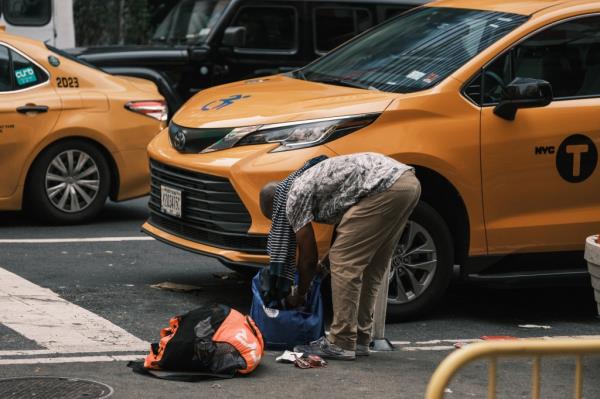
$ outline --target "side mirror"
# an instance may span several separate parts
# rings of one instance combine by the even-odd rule
[[[222,41],[222,45],[226,47],[244,47],[246,43],[246,27],[240,26],[232,26],[234,27],[229,27],[225,29],[224,35]]]
[[[499,104],[495,107],[494,112],[497,116],[510,121],[514,120],[518,109],[523,108],[543,107],[549,105],[553,100],[553,91],[550,83],[543,80],[527,78],[521,78],[517,77],[509,84],[504,89],[502,98]]]

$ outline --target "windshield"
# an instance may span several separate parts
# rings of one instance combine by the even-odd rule
[[[297,72],[294,76],[308,80],[401,93],[408,93],[429,88],[444,79],[476,55],[527,20],[527,16],[486,11],[462,9],[423,7],[404,14],[360,37],[330,54],[325,56]]]
[[[229,0],[182,0],[177,6],[172,9],[156,30],[151,41],[157,43],[178,44],[195,44],[200,42],[204,42],[221,17],[225,9],[229,3]]]

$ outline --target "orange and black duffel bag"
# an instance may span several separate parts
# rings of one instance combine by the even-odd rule
[[[204,379],[208,377],[231,378],[237,373],[247,374],[253,371],[259,364],[264,352],[264,344],[262,335],[252,319],[225,305],[212,305],[212,306],[195,309],[181,316],[172,317],[168,327],[162,329],[160,342],[151,345],[151,352],[143,362],[130,362],[128,366],[136,372],[166,379],[193,381]]]

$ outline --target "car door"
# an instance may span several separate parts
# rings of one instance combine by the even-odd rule
[[[301,38],[303,34],[303,26],[301,22],[303,14],[303,8],[301,3],[291,1],[289,2],[248,2],[242,3],[229,24],[228,28],[241,27],[245,29],[245,44],[231,49],[231,54],[225,55],[225,62],[228,72],[227,77],[228,81],[244,79],[256,76],[264,76],[293,69],[302,66],[305,62],[301,49]]]
[[[27,158],[54,126],[61,110],[61,102],[49,80],[50,76],[42,67],[17,50],[0,43],[0,197],[9,197],[15,192]]]
[[[545,252],[582,250],[585,237],[600,231],[600,173],[598,169],[598,149],[600,145],[600,26],[600,17],[596,15],[570,19],[543,29],[523,41],[488,66],[483,73],[483,106],[481,117],[481,152],[483,197],[489,254],[524,252]],[[514,121],[505,120],[494,114],[494,108],[500,98],[503,87],[516,77],[544,79],[553,85],[554,101],[546,107],[519,109]]]

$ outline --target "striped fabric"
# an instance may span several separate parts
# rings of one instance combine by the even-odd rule
[[[294,282],[296,270],[296,240],[294,231],[291,227],[287,217],[286,206],[288,193],[291,186],[295,179],[301,175],[305,170],[328,158],[324,156],[319,156],[308,161],[299,169],[292,173],[285,179],[278,184],[274,197],[273,205],[272,224],[268,237],[267,246],[267,250],[270,257],[269,274],[275,276]]]

